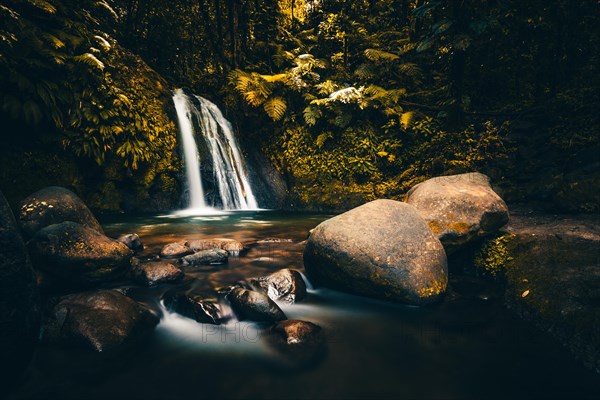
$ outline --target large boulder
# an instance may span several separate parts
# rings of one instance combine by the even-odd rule
[[[559,216],[536,217],[515,216],[508,228],[510,233],[492,241],[485,248],[479,260],[480,266],[503,272],[506,280],[505,300],[507,305],[524,318],[552,335],[588,366],[600,373],[600,218],[596,216],[563,217]]]
[[[37,232],[28,244],[30,252],[36,268],[46,271],[70,283],[82,283],[87,284],[100,282],[118,277],[129,266],[132,253],[127,246],[102,234],[95,230],[74,222],[64,222],[46,227]]]
[[[415,186],[408,192],[406,202],[415,207],[428,224],[430,228],[443,244],[447,252],[451,252],[460,247],[480,237],[488,235],[496,231],[507,223],[509,219],[508,209],[505,203],[493,190],[488,177],[480,173],[466,173],[464,174],[438,177],[430,179]]]
[[[231,305],[233,311],[239,320],[247,320],[259,322],[275,322],[285,320],[286,316],[276,303],[263,293],[236,287],[226,297]]]
[[[253,289],[264,292],[273,300],[283,301],[289,303],[294,303],[300,301],[305,297],[307,292],[305,283],[301,275],[298,271],[287,268],[258,278],[250,279],[249,282]]]
[[[304,254],[304,265],[310,281],[318,286],[326,286],[356,294],[414,304],[424,304],[434,301],[444,294],[448,282],[446,254],[443,247],[416,210],[409,204],[391,200],[376,200],[325,221],[315,228],[308,239]]]
[[[11,209],[0,191],[0,339],[0,359],[4,363],[0,380],[3,390],[7,390],[21,375],[32,358],[39,335],[39,306],[35,275]]]
[[[92,213],[82,200],[74,193],[69,190],[62,187],[53,186],[39,190],[21,201],[19,208],[18,222],[24,234],[27,238],[31,238],[37,231],[47,226],[68,221],[76,222],[104,234],[101,226]]]
[[[48,342],[87,347],[99,352],[116,347],[133,337],[153,329],[159,323],[159,317],[149,309],[115,290],[102,290],[102,291],[78,293],[62,297],[53,308],[44,326],[44,340]]]

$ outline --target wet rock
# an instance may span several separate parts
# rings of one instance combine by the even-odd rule
[[[136,259],[133,259],[132,264],[131,275],[133,279],[142,284],[148,286],[154,286],[163,283],[169,283],[181,281],[184,277],[184,272],[178,267],[170,263],[162,261],[154,262],[147,262],[143,263]]]
[[[144,248],[143,244],[142,244],[141,240],[137,234],[124,234],[126,235],[122,235],[116,240],[124,244],[130,249],[136,252],[142,251]]]
[[[414,206],[426,221],[433,232],[443,244],[447,252],[451,252],[460,247],[481,237],[495,232],[507,223],[509,218],[508,209],[505,203],[492,188],[488,177],[480,173],[468,173],[458,175],[437,177],[430,179],[415,186],[408,192],[406,202]]]
[[[186,246],[188,246],[191,250],[195,252],[203,250],[217,249],[221,249],[227,251],[230,256],[239,256],[245,249],[244,245],[240,242],[232,239],[227,239],[215,238],[217,239],[195,240],[186,242]]]
[[[20,203],[19,208],[18,223],[26,238],[30,238],[41,229],[50,225],[56,224],[68,221],[75,222],[95,230],[100,233],[104,233],[102,228],[92,213],[82,200],[74,193],[67,189],[60,187],[52,186],[40,190],[27,197]]]
[[[443,247],[416,210],[410,204],[389,200],[376,200],[325,221],[317,226],[309,238],[304,253],[304,265],[310,281],[315,285],[326,286],[356,294],[419,305],[437,300],[444,294],[447,284],[447,260]]]
[[[321,327],[311,322],[296,320],[285,320],[278,323],[271,328],[267,337],[268,343],[279,353],[283,356],[286,363],[291,366],[299,366],[316,361],[325,355],[326,347],[325,336]]]
[[[212,264],[223,264],[227,262],[229,253],[224,250],[214,248],[210,250],[204,250],[196,252],[193,254],[185,256],[180,259],[181,266],[192,266]]]
[[[78,293],[62,297],[53,308],[45,324],[43,340],[52,343],[61,343],[66,345],[81,346],[100,352],[111,349],[120,345],[130,339],[145,332],[151,331],[159,321],[158,316],[149,309],[115,290],[102,290],[102,291]]]
[[[578,231],[563,230],[556,226],[544,232],[544,226],[535,227],[535,233],[524,231],[516,231],[506,243],[505,274],[507,283],[505,297],[506,304],[526,320],[530,321],[556,338],[578,358],[600,373],[600,233],[596,224],[596,233],[582,227]]]
[[[273,300],[264,294],[254,291],[236,287],[225,297],[230,303],[232,309],[239,320],[247,320],[259,322],[272,322],[285,320],[286,316]]]
[[[160,252],[160,256],[164,258],[176,258],[184,256],[192,253],[192,250],[184,244],[178,243],[172,243],[164,246]]]
[[[36,233],[28,245],[35,267],[53,274],[67,281],[83,283],[95,283],[119,277],[130,264],[132,253],[125,245],[104,235],[93,229],[74,222],[64,222],[59,224],[51,225],[42,229]]]
[[[290,303],[294,303],[302,300],[306,295],[306,285],[300,273],[297,271],[286,268],[265,276],[249,280],[250,285],[256,290],[265,292],[272,300],[278,300]]]
[[[165,307],[169,310],[195,320],[201,323],[206,323],[219,325],[224,318],[224,316],[220,306],[215,299],[208,299],[200,296],[178,293],[165,296],[164,301]]]
[[[1,191],[0,194],[0,339],[0,358],[4,365],[0,380],[3,390],[7,390],[22,374],[31,360],[39,337],[40,319],[39,300],[36,285],[36,279],[32,266],[12,212]]]

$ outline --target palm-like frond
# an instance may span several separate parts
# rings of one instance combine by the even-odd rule
[[[287,105],[284,99],[280,97],[273,97],[268,99],[264,102],[263,107],[268,116],[275,121],[280,120],[284,115],[287,109]]]

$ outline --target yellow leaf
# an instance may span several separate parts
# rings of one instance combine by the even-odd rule
[[[530,290],[526,290],[522,293],[521,297],[524,298],[530,293]]]

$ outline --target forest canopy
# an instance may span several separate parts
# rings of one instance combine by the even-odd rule
[[[599,5],[597,1],[439,0],[281,0],[177,0],[173,1],[139,0],[16,0],[0,4],[0,57],[1,117],[15,132],[25,128],[36,142],[53,143],[78,160],[88,159],[101,171],[109,164],[116,174],[100,173],[102,181],[119,181],[128,173],[146,189],[175,190],[179,165],[168,90],[183,86],[220,104],[237,124],[243,142],[259,145],[284,176],[290,188],[290,203],[311,207],[344,208],[379,197],[400,198],[413,184],[435,175],[478,170],[504,184],[509,200],[551,200],[563,207],[572,200],[563,189],[575,183],[597,184],[598,106]],[[573,209],[590,210],[599,205],[583,199]],[[12,147],[25,151],[30,144],[17,141]]]

